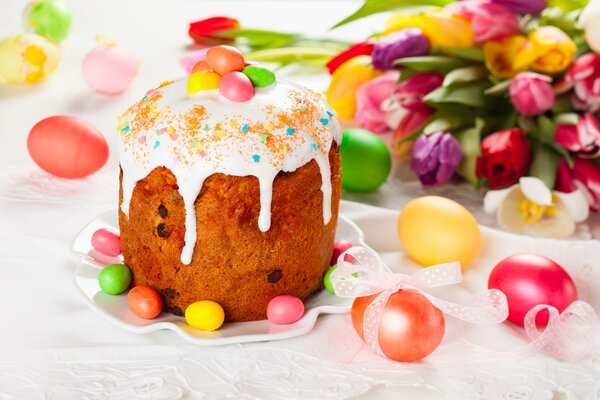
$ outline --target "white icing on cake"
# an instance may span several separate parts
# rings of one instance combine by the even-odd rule
[[[314,159],[319,166],[322,179],[323,207],[323,220],[326,225],[331,217],[331,174],[328,154],[333,142],[341,143],[341,128],[339,122],[318,94],[302,87],[281,80],[267,88],[256,88],[253,98],[246,102],[234,103],[219,94],[218,90],[205,91],[190,95],[186,92],[186,79],[166,83],[148,93],[119,119],[119,148],[123,195],[121,210],[128,216],[130,201],[137,182],[148,176],[155,168],[165,166],[175,175],[186,213],[185,232],[185,243],[181,256],[182,263],[187,264],[191,262],[196,240],[196,218],[194,204],[206,178],[218,172],[234,176],[254,176],[259,180],[260,194],[260,212],[257,227],[263,232],[268,231],[271,224],[271,205],[273,181],[280,171],[292,172]]]

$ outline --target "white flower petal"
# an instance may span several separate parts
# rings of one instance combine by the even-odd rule
[[[544,217],[534,223],[524,225],[523,233],[529,236],[559,239],[571,236],[574,232],[576,227],[575,222],[564,205],[565,204],[559,204],[556,211],[556,215],[553,217]]]
[[[508,195],[511,190],[519,185],[514,185],[508,188],[499,190],[491,190],[487,192],[483,200],[484,204],[484,209],[486,213],[491,214],[495,213],[498,209],[500,205]]]
[[[589,214],[589,205],[584,193],[579,189],[570,193],[554,192],[566,209],[575,222],[580,222],[584,221],[588,218]]]
[[[552,193],[543,182],[541,179],[534,177],[521,177],[519,181],[521,190],[524,196],[529,200],[535,204],[545,206],[552,206]]]
[[[516,233],[523,233],[524,219],[520,212],[520,204],[522,200],[521,190],[519,186],[516,185],[504,191],[509,191],[499,205],[497,215],[497,222],[500,227],[505,230]]]

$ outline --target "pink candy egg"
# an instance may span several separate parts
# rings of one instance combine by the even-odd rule
[[[208,49],[202,49],[187,54],[180,59],[180,63],[189,75],[193,72],[193,67],[198,63],[205,60]]]
[[[235,102],[243,102],[251,99],[254,93],[254,88],[249,78],[241,72],[235,71],[233,72],[229,72],[224,75],[221,80],[219,89],[221,94],[228,99]]]
[[[289,295],[280,295],[271,299],[267,307],[267,317],[270,322],[275,324],[284,325],[293,323],[299,320],[304,315],[304,304],[299,298]]]
[[[139,59],[126,47],[116,44],[109,45],[99,45],[89,52],[84,59],[82,65],[82,74],[85,81],[93,90],[99,93],[111,95],[119,94],[125,91],[130,85],[133,79],[137,74],[140,63]]]
[[[577,292],[574,282],[567,272],[557,263],[552,260],[540,255],[530,254],[518,254],[506,258],[496,265],[489,276],[488,287],[502,291],[507,297],[509,312],[508,320],[523,327],[525,316],[530,309],[540,304],[544,304],[554,306],[561,312],[577,299]],[[547,325],[548,317],[547,311],[541,311],[536,319],[537,324],[541,326]]]
[[[337,262],[340,255],[344,252],[349,249],[353,246],[351,242],[347,240],[340,240],[334,242],[333,252],[332,257],[330,263],[330,265],[335,265]],[[347,260],[345,261],[349,261],[351,260]]]
[[[103,254],[108,256],[115,257],[121,254],[122,249],[121,248],[120,236],[113,233],[105,229],[99,229],[92,235],[91,242],[93,248],[97,251]]]
[[[81,119],[70,116],[52,116],[39,121],[30,131],[27,141],[27,145],[30,156],[37,165],[48,173],[59,177],[71,179],[82,178],[100,169],[108,159],[109,149],[106,141],[100,132],[91,124]]]

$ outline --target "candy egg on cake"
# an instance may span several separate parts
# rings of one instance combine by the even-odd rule
[[[134,285],[146,285],[156,289],[163,296],[163,310],[179,315],[197,300],[211,300],[223,308],[225,321],[246,321],[266,318],[268,302],[281,295],[292,296],[302,303],[310,294],[321,289],[332,255],[341,187],[339,147],[341,140],[341,126],[320,95],[303,87],[274,78],[273,73],[255,64],[251,69],[237,51],[224,45],[208,49],[205,62],[186,79],[166,82],[150,90],[119,119],[120,200],[119,217],[122,250],[125,262],[132,270]]]
[[[61,54],[59,49],[56,45],[45,38],[34,34],[28,33],[14,35],[0,40],[0,83],[18,83],[35,84],[43,81],[55,72],[61,59]]]

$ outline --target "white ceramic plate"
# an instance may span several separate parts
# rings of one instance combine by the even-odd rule
[[[163,312],[157,319],[148,320],[137,317],[127,307],[127,293],[115,296],[106,294],[100,290],[97,277],[102,267],[109,264],[122,262],[122,257],[112,258],[98,253],[91,247],[91,236],[97,230],[103,228],[118,232],[117,211],[113,210],[102,214],[92,221],[77,235],[72,244],[72,251],[76,254],[78,262],[75,279],[76,283],[89,306],[114,324],[134,333],[146,333],[164,329],[171,330],[190,342],[201,345],[216,345],[284,339],[305,334],[312,330],[319,314],[337,314],[349,312],[353,299],[337,297],[324,290],[309,297],[305,304],[305,315],[298,321],[289,325],[275,325],[266,320],[246,322],[226,323],[218,330],[211,332],[202,331],[191,327],[186,323],[184,318]],[[362,231],[350,220],[340,214],[336,235],[336,240],[345,239],[356,245],[366,246]]]

